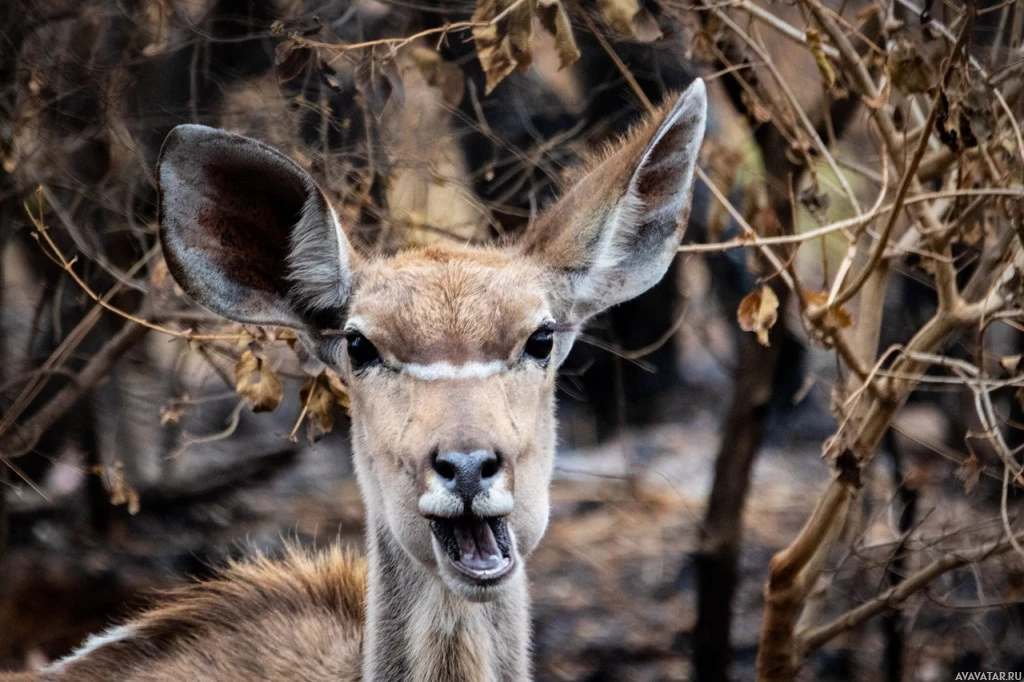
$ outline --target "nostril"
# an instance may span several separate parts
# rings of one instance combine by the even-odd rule
[[[445,481],[455,481],[457,474],[457,468],[455,464],[444,456],[440,456],[435,452],[432,461],[433,468],[438,475]]]
[[[501,460],[500,455],[492,454],[483,461],[481,468],[481,479],[486,480],[492,478],[497,475],[501,467]]]

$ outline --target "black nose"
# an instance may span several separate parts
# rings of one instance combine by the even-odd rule
[[[467,453],[452,451],[436,455],[433,460],[433,467],[445,487],[462,498],[468,508],[477,495],[487,490],[501,468],[501,458],[495,453],[488,450],[477,450]]]

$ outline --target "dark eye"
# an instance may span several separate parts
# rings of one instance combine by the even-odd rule
[[[524,347],[524,353],[529,356],[537,360],[543,361],[548,359],[553,349],[553,330],[547,327],[541,327],[530,336]]]
[[[346,336],[348,353],[351,365],[353,371],[357,371],[380,361],[380,355],[377,349],[365,336],[358,332],[351,332]]]

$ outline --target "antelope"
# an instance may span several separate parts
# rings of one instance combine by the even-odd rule
[[[43,680],[241,680],[264,679],[499,682],[531,679],[528,583],[523,565],[546,531],[555,445],[555,376],[581,326],[595,313],[645,292],[664,276],[677,249],[689,212],[695,167],[706,124],[706,87],[698,78],[683,94],[598,157],[557,202],[533,222],[517,241],[504,245],[426,244],[387,255],[365,255],[354,249],[324,193],[298,164],[259,141],[203,126],[180,125],[167,136],[158,164],[161,244],[171,273],[190,298],[225,318],[246,324],[292,328],[310,357],[338,372],[350,390],[352,452],[366,512],[367,561],[335,549],[316,555],[292,548],[280,561],[260,557],[230,566],[215,579],[178,589],[156,608],[87,641],[82,648],[38,673]]]

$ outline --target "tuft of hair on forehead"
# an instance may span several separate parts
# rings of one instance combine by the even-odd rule
[[[438,243],[404,250],[393,255],[374,258],[360,270],[350,312],[351,317],[377,347],[404,363],[419,365],[481,363],[507,359],[549,312],[546,302],[548,271],[516,251],[492,246],[475,246]]]

